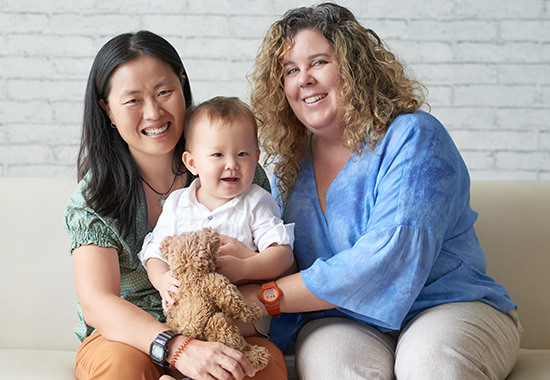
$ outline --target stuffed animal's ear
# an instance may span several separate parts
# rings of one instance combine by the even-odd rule
[[[210,228],[205,228],[200,231],[201,237],[201,244],[209,253],[215,257],[218,251],[220,244],[220,240],[218,232],[214,229]]]
[[[219,236],[217,232],[210,228],[205,228],[195,233],[196,245],[195,244],[196,249],[194,253],[194,260],[193,264],[196,269],[203,273],[210,273],[215,271],[215,265],[216,255],[219,245]]]

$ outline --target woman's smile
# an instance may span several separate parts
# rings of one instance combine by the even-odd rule
[[[164,126],[156,128],[147,128],[143,130],[142,129],[142,133],[148,136],[153,136],[158,135],[166,131],[170,127],[171,123],[169,122],[164,125]]]
[[[327,95],[328,94],[324,94],[322,95],[318,95],[306,98],[304,101],[307,104],[311,104],[316,102],[326,97]]]

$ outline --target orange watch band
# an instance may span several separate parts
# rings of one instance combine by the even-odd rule
[[[281,315],[280,308],[280,300],[283,295],[283,293],[277,286],[274,281],[262,284],[262,288],[260,294],[258,298],[263,302],[266,307],[269,314],[270,315],[275,318],[279,317]]]

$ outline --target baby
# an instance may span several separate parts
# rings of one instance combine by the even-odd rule
[[[168,263],[160,257],[159,246],[164,237],[207,227],[215,228],[219,233],[237,239],[251,251],[245,258],[223,253],[223,246],[217,258],[217,271],[225,275],[232,282],[237,284],[249,281],[276,279],[290,268],[294,261],[292,250],[294,239],[294,224],[285,225],[280,218],[280,208],[271,194],[252,182],[260,154],[258,143],[256,119],[246,104],[236,98],[216,97],[187,110],[184,132],[186,139],[186,150],[183,155],[183,162],[191,173],[199,177],[187,188],[174,191],[168,198],[155,228],[146,238],[139,256],[148,273],[151,282],[162,296],[164,309],[173,301],[171,294],[177,291],[179,284],[171,274]]]

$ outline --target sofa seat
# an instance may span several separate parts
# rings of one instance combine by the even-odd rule
[[[0,349],[0,379],[5,380],[25,379],[40,380],[75,380],[77,379],[74,373],[74,362],[76,353],[72,351],[42,350],[23,349]]]
[[[513,370],[506,380],[546,380],[550,379],[550,349],[525,349],[521,348],[516,363]]]

